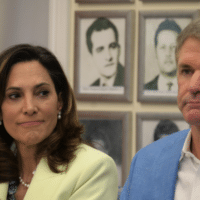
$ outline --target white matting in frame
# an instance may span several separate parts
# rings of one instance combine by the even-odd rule
[[[153,88],[151,89],[147,89],[146,84],[151,83],[156,80],[156,87],[162,86],[158,84],[157,77],[160,77],[160,72],[158,62],[156,55],[155,45],[154,41],[155,37],[155,33],[159,25],[166,20],[174,21],[180,28],[182,31],[191,21],[199,16],[199,11],[196,10],[190,11],[183,10],[185,11],[141,11],[139,14],[140,27],[139,28],[140,33],[139,46],[139,53],[138,84],[138,101],[145,102],[170,102],[174,103],[176,102],[178,86],[177,85],[176,76],[174,79],[174,87],[171,91],[167,91],[167,89],[158,89]],[[175,56],[175,52],[172,59],[176,66]]]
[[[185,122],[185,121],[181,113],[148,113],[146,112],[142,113],[142,112],[136,114],[137,126],[137,142],[136,149],[137,151],[155,141],[171,134],[175,132],[190,128],[189,124]]]
[[[76,11],[76,16],[75,59],[74,58],[75,63],[74,84],[76,97],[80,100],[86,100],[113,101],[131,101],[131,82],[132,63],[131,48],[131,44],[133,40],[132,36],[133,16],[134,11],[104,11],[93,11],[89,12],[81,11]],[[103,78],[106,68],[106,74],[111,67],[101,67],[106,64],[104,60],[105,56],[100,60],[97,60],[97,55],[95,58],[93,48],[91,53],[88,47],[86,34],[89,28],[93,23],[95,21],[102,17],[110,21],[116,28],[118,35],[118,47],[116,71],[116,75],[112,84],[106,86],[102,86],[101,81],[101,72]],[[102,34],[102,30],[97,32]],[[102,37],[102,43],[105,41]],[[113,63],[115,59],[113,56],[113,59]],[[101,71],[104,69],[104,72]],[[100,67],[98,68],[98,64]]]

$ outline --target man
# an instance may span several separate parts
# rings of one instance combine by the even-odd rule
[[[191,129],[178,132],[159,140],[140,150],[134,157],[132,162],[129,176],[126,182],[121,195],[121,200],[130,200],[134,199],[141,200],[164,200],[195,200],[200,199],[200,18],[199,18],[187,26],[178,37],[176,51],[178,87],[178,106],[182,113],[186,122],[190,124]]]
[[[110,86],[108,87],[117,86],[124,86],[124,68],[119,62],[120,46],[118,42],[118,32],[114,24],[107,19],[108,18],[100,17],[102,18],[97,18],[93,23],[88,29],[86,35],[87,39],[87,43],[88,49],[98,70],[100,76],[96,81],[91,84],[91,86]]]
[[[161,23],[156,31],[154,40],[155,46],[156,57],[157,59],[160,72],[154,79],[146,84],[145,83],[144,89],[147,90],[170,91],[174,91],[177,92],[178,89],[176,75],[176,70],[175,51],[176,39],[178,35],[181,31],[181,29],[177,23],[173,20],[166,19],[166,20]]]

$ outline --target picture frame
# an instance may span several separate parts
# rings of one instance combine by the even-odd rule
[[[74,75],[74,90],[76,98],[83,101],[111,101],[132,102],[132,64],[133,66],[132,57],[132,43],[134,39],[133,34],[133,27],[135,19],[134,11],[75,11],[75,47],[74,68],[75,66]],[[114,29],[110,27],[100,30],[94,32],[94,29],[91,32],[91,25],[95,29],[98,25],[102,29],[104,19],[106,26],[115,26],[116,32],[113,31]],[[104,87],[103,84],[104,79],[109,84]],[[107,33],[111,34],[107,38]],[[118,36],[115,35],[117,31]],[[96,20],[97,22],[93,25]],[[101,38],[106,38],[106,40]],[[88,32],[88,36],[86,36]]]
[[[164,113],[144,112],[139,112],[141,113],[136,113],[136,120],[137,128],[136,126],[137,134],[136,138],[137,136],[136,142],[137,140],[136,147],[136,151],[138,151],[142,148],[159,139],[172,133],[176,132],[180,130],[187,129],[190,127],[188,123],[186,123],[181,113]]]
[[[135,1],[133,0],[76,0],[76,3],[84,4],[87,3],[132,3]]]
[[[200,0],[141,0],[139,1],[148,2],[196,2],[200,1]]]
[[[181,30],[185,28],[191,21],[199,16],[199,10],[177,10],[171,11],[139,11],[139,50],[138,73],[138,101],[143,102],[153,102],[172,103],[176,103],[177,94],[178,88],[176,74],[176,66],[175,53],[176,39]],[[165,50],[170,49],[170,55],[167,55]]]
[[[119,182],[118,183],[119,189],[123,186],[128,176],[129,166],[131,159],[131,112],[106,112],[96,111],[98,112],[92,111],[79,111],[78,114],[80,122],[84,125],[85,129],[83,136],[84,141],[85,141],[112,157],[116,164],[118,171]]]

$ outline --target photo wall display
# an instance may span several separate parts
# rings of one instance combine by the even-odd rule
[[[119,182],[118,181],[119,188],[123,186],[128,175],[129,169],[130,158],[131,140],[131,128],[130,124],[131,120],[131,114],[128,112],[110,112],[80,111],[78,113],[80,122],[84,125],[85,131],[83,135],[83,139],[89,144],[112,157],[116,164],[118,172]]]
[[[199,10],[177,10],[171,11],[139,11],[139,51],[138,74],[138,101],[143,102],[153,102],[172,103],[176,103],[178,87],[177,83],[176,70],[177,69],[175,55],[176,39],[181,30],[185,28],[191,21],[199,16]]]
[[[162,138],[170,135],[175,132],[190,128],[189,124],[185,122],[185,121],[181,113],[152,113],[142,112],[136,114],[137,132],[136,130],[137,134],[136,151],[138,151],[142,148],[155,141]]]
[[[135,18],[134,11],[75,11],[75,56],[74,61],[75,65],[74,76],[74,89],[77,100],[100,101],[111,101],[132,102],[132,81],[133,55],[132,46],[134,39],[133,30],[135,22]]]

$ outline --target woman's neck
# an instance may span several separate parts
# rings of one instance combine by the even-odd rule
[[[36,147],[25,146],[25,145],[17,143],[16,145],[17,147],[17,152],[18,158],[20,165],[20,175],[24,180],[24,181],[32,179],[33,175],[33,171],[37,169],[36,168],[38,164],[40,159],[37,159],[35,155],[36,151]]]

